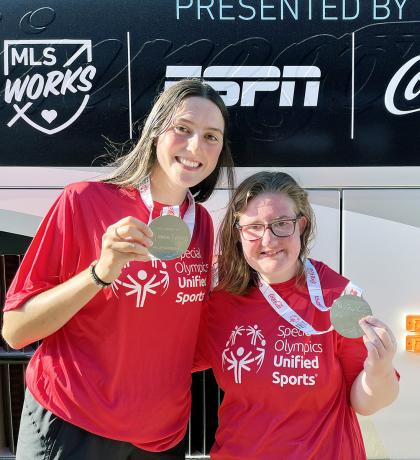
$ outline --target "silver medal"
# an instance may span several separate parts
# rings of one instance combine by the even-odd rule
[[[330,320],[335,330],[341,335],[348,338],[356,338],[361,337],[364,333],[359,324],[359,320],[364,317],[372,314],[372,311],[368,303],[360,297],[352,295],[343,295],[334,301],[330,310]]]
[[[150,223],[150,227],[153,232],[153,245],[147,250],[155,257],[162,260],[170,260],[180,257],[188,248],[191,238],[189,229],[186,223],[179,217],[171,215],[164,215],[154,220]]]

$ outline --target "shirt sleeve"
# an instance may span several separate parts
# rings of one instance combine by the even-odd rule
[[[65,189],[52,206],[42,221],[26,253],[7,293],[5,302],[4,311],[14,310],[19,308],[32,297],[65,281],[75,275],[79,251],[75,242],[74,219],[75,215],[73,197],[71,191]]]

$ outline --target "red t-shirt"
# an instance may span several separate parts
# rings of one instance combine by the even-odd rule
[[[197,367],[211,366],[218,383],[225,393],[219,412],[219,425],[211,455],[213,460],[360,460],[366,458],[362,437],[356,416],[350,405],[349,394],[353,381],[362,370],[367,351],[361,339],[346,339],[334,331],[321,335],[307,336],[280,317],[267,302],[258,288],[252,288],[247,296],[240,296],[217,290],[210,295],[198,349]],[[296,289],[295,278],[286,282],[271,285],[278,294],[304,319],[318,331],[325,331],[330,327],[329,314],[313,307],[306,286]],[[330,306],[348,284],[347,280],[320,262],[312,261],[318,272],[326,305]]]
[[[143,449],[154,451],[166,450],[180,442],[184,435],[189,417],[191,370],[202,304],[210,284],[210,268],[213,244],[213,229],[211,219],[207,211],[197,203],[194,233],[188,251],[180,258],[170,261],[130,262],[112,287],[102,290],[57,332],[45,338],[29,363],[26,376],[27,386],[37,401],[47,409],[65,420],[101,436],[130,442]],[[18,271],[7,295],[4,311],[18,308],[35,295],[65,281],[86,268],[100,256],[101,239],[108,226],[127,216],[133,216],[147,223],[150,216],[136,189],[126,189],[98,182],[83,182],[67,186],[45,217]],[[162,205],[155,203],[153,217],[159,217]],[[181,208],[181,213],[185,213],[188,204],[187,199]]]

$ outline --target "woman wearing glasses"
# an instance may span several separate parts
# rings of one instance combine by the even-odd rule
[[[239,186],[229,204],[219,235],[220,257],[218,263],[219,283],[210,298],[198,348],[197,367],[211,366],[219,385],[225,393],[219,412],[219,425],[211,455],[214,460],[260,460],[297,459],[358,460],[367,458],[355,412],[368,415],[391,403],[398,395],[398,379],[391,363],[397,347],[395,339],[388,326],[370,315],[359,322],[365,334],[361,339],[346,339],[330,329],[329,308],[334,300],[343,293],[357,293],[357,288],[346,279],[321,262],[307,259],[309,244],[313,236],[314,216],[305,191],[288,175],[283,173],[261,172],[248,178]]]

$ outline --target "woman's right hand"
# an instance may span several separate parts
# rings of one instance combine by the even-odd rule
[[[95,266],[95,271],[98,277],[105,282],[110,283],[118,278],[124,266],[131,261],[151,261],[151,256],[148,249],[153,244],[151,238],[154,234],[149,227],[143,222],[133,217],[128,216],[109,226],[102,237],[102,243],[101,254],[99,259]]]

